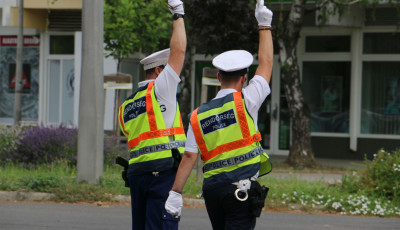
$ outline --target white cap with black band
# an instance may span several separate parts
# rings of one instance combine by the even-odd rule
[[[155,68],[155,67],[163,65],[163,66],[167,65],[170,54],[170,49],[168,48],[169,49],[162,50],[152,54],[144,58],[139,62],[144,65],[144,70]]]
[[[253,62],[253,57],[248,51],[242,50],[230,50],[232,51],[227,51],[217,56],[213,59],[212,64],[223,73],[226,74],[242,75],[246,73],[247,73],[248,68]]]

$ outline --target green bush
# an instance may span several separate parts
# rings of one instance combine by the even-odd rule
[[[7,163],[5,162],[11,161],[10,154],[11,153],[15,151],[17,147],[17,144],[20,138],[20,127],[1,125],[0,126],[0,165]]]
[[[389,199],[400,199],[400,148],[392,153],[382,150],[378,151],[374,156],[374,158],[371,162],[367,160],[367,166],[366,170],[361,173],[360,180],[361,184],[368,187],[372,193],[378,196],[383,196]]]
[[[347,192],[352,193],[362,192],[371,195],[379,197],[383,197],[390,200],[394,200],[395,199],[400,200],[400,148],[392,153],[386,151],[382,149],[375,154],[372,160],[365,160],[366,166],[365,170],[360,171],[358,175],[355,171],[353,175],[344,175],[342,179],[342,189]]]
[[[65,183],[62,178],[57,177],[52,175],[40,175],[38,176],[33,176],[25,177],[22,181],[28,191],[47,192],[53,192],[53,189],[59,187]]]

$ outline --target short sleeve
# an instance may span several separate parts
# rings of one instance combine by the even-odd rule
[[[185,147],[185,151],[191,152],[194,153],[199,153],[197,142],[196,142],[193,130],[191,126],[191,124],[190,123],[188,129],[187,133],[187,137]]]
[[[173,69],[169,65],[168,64],[156,79],[154,84],[156,97],[159,104],[164,118],[165,124],[167,128],[172,128],[174,120],[176,115],[177,97],[176,98],[177,87],[180,81],[180,79]]]
[[[256,126],[258,118],[258,112],[261,106],[268,95],[270,94],[271,90],[268,83],[265,79],[258,75],[255,75],[250,81],[247,87],[245,87],[242,91],[242,92],[244,96],[246,107],[247,109],[254,121]]]
[[[180,81],[180,78],[172,68],[171,66],[167,64],[155,81],[155,91],[157,98],[159,98],[166,101],[172,102],[176,102],[176,97],[177,87]]]

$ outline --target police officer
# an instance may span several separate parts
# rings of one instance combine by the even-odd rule
[[[180,216],[183,202],[181,193],[185,183],[197,159],[199,152],[204,163],[203,170],[204,175],[203,188],[203,194],[207,211],[213,228],[218,230],[231,229],[238,229],[243,230],[254,229],[258,214],[254,214],[254,200],[261,200],[262,206],[266,197],[252,197],[252,189],[260,186],[256,180],[258,176],[262,176],[271,171],[271,166],[268,156],[260,145],[261,136],[257,127],[258,110],[270,92],[269,84],[272,70],[273,58],[273,46],[270,28],[272,19],[272,12],[264,6],[264,0],[257,2],[255,13],[259,27],[259,47],[258,54],[259,64],[254,77],[245,88],[241,89],[245,83],[248,68],[253,62],[253,57],[249,52],[242,50],[233,50],[222,53],[213,59],[213,65],[220,70],[217,75],[222,87],[214,99],[194,110],[191,115],[185,150],[175,181],[165,205],[167,211],[173,215]]]
[[[132,217],[132,229],[144,230],[177,229],[179,218],[173,217],[165,211],[164,205],[176,175],[176,171],[173,167],[174,163],[173,153],[183,152],[186,138],[182,124],[181,117],[176,99],[177,86],[180,81],[179,75],[182,70],[186,48],[186,34],[183,21],[184,13],[183,3],[179,0],[169,0],[168,4],[173,17],[173,30],[170,42],[170,48],[155,53],[141,60],[146,74],[146,80],[138,83],[138,89],[126,99],[119,109],[119,122],[122,131],[128,139],[130,157],[128,170],[127,174],[130,188]]]

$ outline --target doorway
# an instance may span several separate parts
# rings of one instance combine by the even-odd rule
[[[271,93],[265,100],[259,111],[258,121],[258,125],[262,138],[261,144],[267,153],[273,155],[282,155],[287,156],[288,154],[290,143],[290,115],[286,99],[286,95],[284,90],[280,83],[281,78],[279,65],[277,56],[274,61],[272,77],[270,83]]]
[[[46,102],[47,100],[45,111],[46,117],[45,119],[47,124],[63,124],[68,126],[73,125],[74,119],[74,83],[75,79],[74,60],[74,35],[60,34],[62,35],[55,34],[57,35],[49,35],[48,38],[49,43],[46,64]]]

